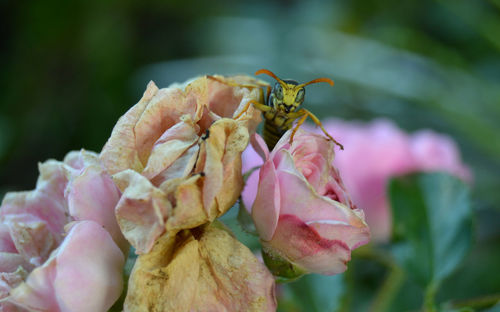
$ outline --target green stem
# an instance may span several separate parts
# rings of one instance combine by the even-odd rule
[[[387,276],[381,287],[377,293],[372,303],[370,310],[374,312],[382,312],[388,310],[394,298],[401,287],[405,279],[405,275],[403,271],[399,266],[393,265],[390,269],[390,271]]]
[[[435,298],[438,288],[438,283],[436,282],[431,282],[427,287],[425,291],[424,299],[424,303],[423,310],[426,312],[436,312],[437,310],[435,303]]]
[[[351,310],[350,308],[351,306],[353,296],[352,296],[354,289],[354,263],[351,262],[350,267],[343,275],[344,281],[346,286],[344,290],[344,293],[341,298],[339,307],[338,312],[347,312]]]
[[[375,296],[371,305],[371,311],[376,312],[387,311],[396,295],[403,284],[405,277],[404,271],[396,264],[392,257],[385,252],[367,245],[355,251],[355,256],[366,259],[375,261],[386,267],[389,271],[386,278]]]

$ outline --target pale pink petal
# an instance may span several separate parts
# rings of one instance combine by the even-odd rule
[[[15,245],[11,237],[9,229],[7,225],[6,226],[3,222],[1,223],[0,224],[0,252],[4,252],[17,253],[17,251],[15,247]]]
[[[242,172],[245,173],[254,168],[259,167],[263,164],[263,160],[260,156],[254,149],[252,145],[250,143],[242,154]]]
[[[69,211],[72,216],[76,221],[87,220],[93,220],[104,227],[108,231],[118,245],[125,253],[128,248],[128,244],[122,234],[118,225],[115,215],[115,208],[121,195],[110,176],[99,167],[91,166],[86,168],[83,172],[69,183],[67,191],[67,196]]]
[[[124,263],[124,257],[121,251],[116,245],[107,231],[98,224],[92,221],[82,221],[74,223],[64,241],[45,264],[35,269],[24,283],[12,290],[10,301],[20,306],[28,309],[48,311],[107,311],[118,298],[122,289],[122,271]]]
[[[15,272],[20,266],[27,270],[32,270],[33,266],[27,262],[25,260],[20,254],[14,253],[4,252],[0,252],[0,272],[9,273],[11,272]]]
[[[268,159],[270,157],[269,152],[269,150],[263,138],[258,134],[254,134],[253,136],[252,134],[251,140],[252,146],[256,153],[264,160]]]
[[[260,169],[256,169],[258,170],[253,171],[248,177],[245,183],[243,191],[241,194],[242,199],[245,206],[248,212],[251,212],[252,207],[256,197],[258,188],[259,181]]]
[[[24,309],[38,311],[47,311],[60,312],[61,310],[58,304],[53,284],[57,273],[57,264],[55,260],[55,254],[43,265],[38,267],[30,273],[26,281],[10,291],[9,301]]]
[[[84,221],[77,224],[71,229],[60,248],[56,256],[57,272],[54,282],[54,287],[61,310],[66,311],[107,311],[118,298],[123,286],[122,271],[125,260],[121,251],[116,245],[109,234],[98,224],[91,221]]]
[[[266,241],[270,240],[273,236],[276,229],[280,212],[280,208],[282,204],[280,201],[280,192],[281,194],[280,185],[272,161],[266,161],[260,171],[259,182],[256,199],[252,208],[252,217],[260,237]]]

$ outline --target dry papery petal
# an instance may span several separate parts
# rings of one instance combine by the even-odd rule
[[[138,257],[130,278],[128,291],[123,311],[264,311],[276,311],[276,302],[274,292],[274,279],[264,265],[254,256],[250,250],[239,242],[220,225],[215,223],[191,230],[182,231],[176,236],[164,235],[158,240],[150,253]]]
[[[248,76],[241,76],[230,78],[216,76],[216,80],[203,76],[192,81],[183,90],[177,87],[172,87],[160,89],[151,81],[141,100],[120,118],[114,128],[111,136],[101,152],[101,159],[111,175],[129,168],[140,173],[146,168],[153,148],[164,135],[166,131],[180,122],[182,116],[188,115],[192,122],[198,136],[204,134],[207,128],[215,121],[222,118],[232,118],[238,115],[250,100],[262,101],[262,91],[259,86],[258,81]],[[261,120],[260,111],[250,106],[245,114],[237,120],[253,133]],[[248,85],[248,88],[231,86],[236,83]]]
[[[175,233],[179,230],[193,228],[214,220],[228,210],[236,201],[242,189],[243,183],[241,172],[241,154],[248,143],[248,130],[238,122],[232,119],[222,118],[212,124],[206,137],[199,142],[200,150],[196,154],[197,161],[191,163],[191,169],[184,168],[182,172],[187,173],[174,178],[167,179],[158,186],[144,176],[132,170],[125,170],[114,175],[113,179],[123,194],[116,208],[116,215],[121,229],[128,241],[135,247],[138,254],[146,253],[150,251],[155,240],[166,231]]]

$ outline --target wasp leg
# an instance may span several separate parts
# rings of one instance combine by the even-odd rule
[[[293,141],[293,138],[301,125],[304,123],[308,116],[307,114],[303,114],[301,118],[299,120],[294,128],[290,137],[289,141],[290,145]]]
[[[253,100],[251,100],[247,102],[241,112],[235,117],[232,119],[238,119],[245,113],[246,113],[251,104],[252,104],[258,109],[263,112],[266,112],[272,109],[268,106]]]
[[[292,141],[293,137],[293,136],[298,129],[298,127],[304,123],[308,115],[311,118],[315,124],[321,128],[321,129],[328,138],[330,140],[340,147],[341,151],[342,150],[344,149],[343,145],[336,141],[324,128],[321,122],[314,114],[307,110],[303,108],[296,113],[300,113],[305,115],[298,121],[298,122],[294,130],[290,139],[290,143]]]

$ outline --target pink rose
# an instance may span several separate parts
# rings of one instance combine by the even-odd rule
[[[159,89],[151,82],[140,101],[120,118],[101,154],[102,161],[123,194],[116,208],[116,215],[121,229],[128,241],[135,247],[138,254],[149,252],[157,238],[167,231],[174,234],[181,229],[193,228],[213,220],[227,211],[237,199],[242,189],[241,154],[248,144],[249,133],[254,131],[261,118],[259,111],[250,106],[244,114],[235,119],[250,100],[258,100],[262,95],[261,88],[245,88],[230,86],[235,83],[255,84],[255,79],[243,76],[230,78],[216,77],[216,81],[205,76],[195,79],[181,89],[177,87]]]
[[[330,120],[323,123],[328,132],[344,145],[345,150],[338,152],[333,163],[340,171],[344,182],[352,197],[353,202],[365,212],[367,222],[370,227],[374,241],[386,241],[390,238],[391,226],[391,219],[388,201],[386,194],[386,186],[389,178],[413,172],[426,171],[445,171],[466,181],[471,181],[471,174],[467,167],[462,163],[458,149],[452,139],[429,130],[419,131],[412,135],[408,135],[389,120],[380,119],[369,123],[351,122],[336,120]]]
[[[17,311],[19,306],[28,309],[44,309],[52,311],[68,311],[72,304],[79,303],[79,310],[106,311],[119,297],[122,287],[122,270],[124,263],[124,254],[128,249],[128,245],[120,231],[114,215],[114,208],[120,198],[120,193],[109,176],[100,165],[97,155],[90,152],[83,151],[69,153],[63,162],[51,160],[39,165],[40,175],[34,191],[7,193],[0,208],[0,310]]]
[[[350,260],[351,250],[369,242],[369,230],[364,221],[363,212],[353,206],[339,176],[338,171],[331,165],[334,155],[333,144],[322,136],[299,130],[296,134],[292,144],[288,144],[291,131],[285,133],[270,154],[262,138],[255,136],[255,147],[265,161],[258,172],[258,181],[249,179],[244,195],[247,203],[252,201],[251,190],[256,194],[251,213],[262,243],[265,255],[275,260],[285,260],[295,266],[299,272],[311,272],[331,275],[340,273],[346,270],[346,263]]]

